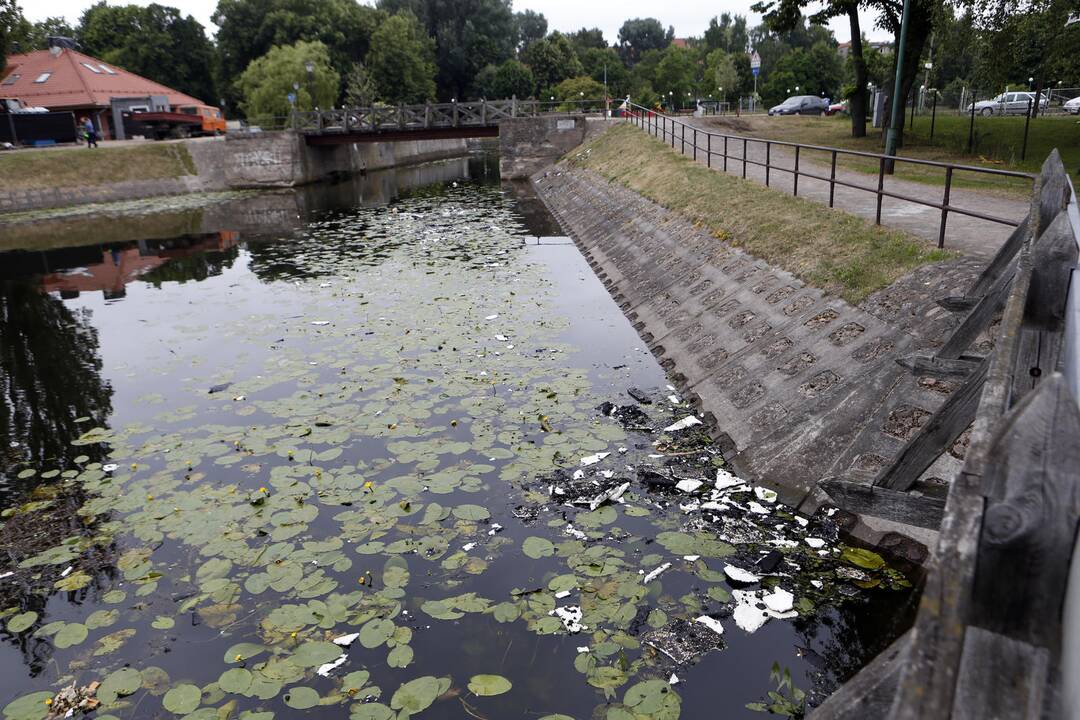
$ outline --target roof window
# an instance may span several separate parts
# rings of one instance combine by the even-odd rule
[[[117,75],[118,73],[114,70],[109,67],[99,63],[98,67],[102,70],[111,75]]]
[[[33,82],[37,84],[45,83],[52,75],[52,71],[47,71],[40,74]]]
[[[100,74],[103,72],[93,65],[87,62],[80,63],[85,67],[91,71],[96,74]]]
[[[6,86],[15,84],[19,79],[21,75],[17,73],[13,73],[6,77],[1,84]]]

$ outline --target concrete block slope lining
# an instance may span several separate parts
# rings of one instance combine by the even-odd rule
[[[581,250],[647,344],[689,398],[709,417],[730,461],[749,478],[776,486],[790,503],[810,498],[817,480],[833,475],[869,477],[899,451],[906,439],[947,398],[952,386],[928,384],[911,376],[894,361],[931,341],[912,332],[921,317],[934,317],[934,304],[907,297],[904,304],[883,293],[869,312],[831,296],[711,235],[708,231],[620,185],[562,163],[533,175],[534,189]]]

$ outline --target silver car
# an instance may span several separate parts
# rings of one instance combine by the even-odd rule
[[[1080,115],[1080,96],[1067,100],[1063,105],[1063,109],[1068,113],[1076,115]]]
[[[984,116],[1017,114],[1022,115],[1027,114],[1030,102],[1034,100],[1035,94],[1031,92],[1008,92],[1003,93],[992,99],[979,101],[974,104],[974,111]],[[1040,101],[1039,113],[1045,111],[1049,102],[1044,94]],[[967,112],[972,112],[972,105],[968,104]]]

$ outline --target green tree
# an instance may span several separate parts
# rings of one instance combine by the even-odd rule
[[[342,78],[349,73],[354,62],[366,56],[372,34],[386,15],[371,7],[359,4],[354,0],[219,0],[212,21],[217,25],[218,71],[220,84],[229,100],[236,100],[234,82],[252,61],[268,53],[272,47],[293,45],[299,41],[320,41],[327,48],[333,67]]]
[[[532,97],[535,93],[536,81],[529,67],[515,59],[508,59],[498,66],[489,66],[492,72],[490,82],[484,86],[484,97],[491,99],[508,99],[514,97],[521,99]]]
[[[630,86],[631,73],[623,64],[616,50],[608,47],[602,48],[592,47],[577,51],[585,73],[598,82],[603,83],[605,78],[605,69],[609,94],[613,97],[623,97],[628,93]]]
[[[580,76],[564,80],[552,88],[551,93],[559,101],[568,102],[604,99],[604,86],[588,76]]]
[[[331,107],[337,98],[340,77],[331,64],[328,50],[323,43],[316,41],[301,41],[291,45],[273,47],[267,54],[252,61],[238,79],[237,85],[242,98],[241,107],[249,119],[287,116],[290,110],[289,93],[296,92],[296,109],[308,110],[318,107]],[[310,79],[305,64],[310,61],[314,66]]]
[[[345,105],[349,107],[371,107],[378,97],[378,89],[369,69],[361,62],[355,62],[346,79],[345,84],[346,88],[344,98]]]
[[[19,5],[13,0],[0,0],[0,78],[4,75],[7,56],[17,48],[21,51],[27,49],[23,47],[31,31],[31,25],[25,18]]]
[[[721,49],[730,53],[745,53],[749,43],[746,17],[742,16],[733,16],[729,13],[722,13],[719,18],[713,16],[703,36],[704,43],[709,50]]]
[[[568,39],[560,33],[555,32],[545,38],[532,44],[522,56],[534,75],[539,93],[545,94],[556,85],[566,79],[582,75],[584,70]]]
[[[177,8],[154,4],[143,7],[135,5],[109,5],[103,0],[89,7],[82,15],[77,33],[81,48],[86,53],[212,104],[217,102],[213,73],[214,50],[201,25],[191,16],[182,16]]]
[[[367,56],[367,63],[381,99],[394,104],[410,104],[421,103],[434,99],[436,92],[435,78],[436,74],[434,41],[427,36],[423,27],[410,11],[401,11],[384,21],[372,36],[370,49]]]
[[[696,94],[697,86],[697,69],[691,51],[684,48],[671,46],[664,51],[656,70],[654,85],[661,95],[668,96],[680,105],[685,104],[687,100],[687,96]]]
[[[712,83],[707,94],[715,92],[719,94],[721,100],[725,100],[728,96],[739,93],[739,76],[733,56],[722,49],[715,49],[708,54],[706,62]]]
[[[546,36],[548,28],[548,22],[544,15],[530,10],[526,10],[515,14],[515,23],[518,52],[522,51],[534,42]]]
[[[674,28],[669,26],[665,32],[661,23],[654,18],[635,18],[624,22],[618,33],[619,52],[626,64],[630,67],[640,60],[643,54],[649,50],[663,50],[670,45],[674,37]]]
[[[74,38],[76,34],[76,29],[68,23],[64,17],[49,17],[43,20],[33,23],[27,45],[27,50],[35,50],[48,49],[48,37],[59,37]]]
[[[476,94],[475,80],[481,69],[488,65],[498,65],[514,55],[517,34],[515,19],[510,0],[378,0],[378,7],[392,13],[402,9],[411,10],[436,42],[437,88],[440,99],[463,98],[470,94]]]
[[[580,57],[586,51],[590,49],[607,49],[608,45],[600,28],[582,28],[569,34],[568,38]]]

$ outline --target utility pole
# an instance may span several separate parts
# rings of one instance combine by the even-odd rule
[[[605,97],[604,95],[605,105],[605,119],[610,118],[610,106],[608,89],[607,78],[607,66],[604,62],[604,89]]]
[[[891,158],[896,155],[900,135],[899,126],[903,115],[902,86],[903,68],[907,33],[911,8],[914,0],[904,0],[901,24],[900,35],[896,52],[896,65],[894,90],[892,101],[890,125],[886,135],[885,155],[890,157],[885,160],[885,171],[889,174],[893,173],[895,163]]]

